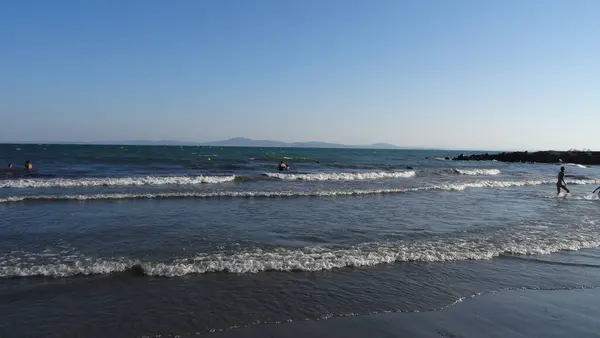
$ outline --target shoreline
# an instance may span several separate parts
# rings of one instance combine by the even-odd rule
[[[600,323],[597,319],[600,315],[600,289],[583,289],[562,290],[514,290],[469,297],[443,309],[420,312],[385,313],[350,317],[337,317],[316,321],[299,321],[277,324],[265,324],[211,333],[204,336],[223,338],[258,337],[284,337],[288,338],[319,337],[327,338],[338,337],[416,337],[423,338],[456,337],[569,337],[600,337]]]

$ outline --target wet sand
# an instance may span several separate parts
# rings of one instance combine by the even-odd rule
[[[216,333],[212,337],[236,338],[241,337],[287,337],[291,338],[310,337],[428,337],[579,337],[600,337],[600,289],[588,289],[586,290],[528,290],[508,291],[469,298],[443,310],[417,313],[395,313],[336,318],[318,321],[306,321],[268,325],[260,325],[248,328]]]

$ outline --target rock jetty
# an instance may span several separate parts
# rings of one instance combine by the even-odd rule
[[[489,161],[494,160],[504,162],[540,163],[573,163],[587,165],[600,165],[600,152],[592,151],[543,151],[531,152],[525,151],[523,152],[505,152],[493,154],[486,153],[484,154],[476,154],[466,155],[462,154],[451,159],[458,161]]]

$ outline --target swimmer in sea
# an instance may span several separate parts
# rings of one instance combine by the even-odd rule
[[[25,169],[29,170],[33,168],[32,167],[31,161],[27,160],[25,163]]]
[[[558,180],[556,184],[557,188],[557,197],[560,193],[562,188],[563,189],[566,190],[567,193],[570,193],[569,189],[566,186],[566,182],[564,181],[565,169],[563,165],[558,175]]]
[[[289,168],[283,161],[282,159],[279,165],[278,170],[281,171],[289,170]]]
[[[8,164],[8,169],[12,169],[13,165],[12,164]]]

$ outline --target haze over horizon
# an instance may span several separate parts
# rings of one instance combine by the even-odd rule
[[[463,151],[476,153],[489,152],[521,151],[525,149],[511,148],[498,149],[470,148],[434,147],[406,147],[389,143],[381,142],[377,142],[366,144],[348,144],[317,141],[297,141],[287,142],[275,140],[253,139],[242,137],[237,137],[224,140],[206,141],[207,142],[172,140],[167,139],[161,140],[116,140],[94,141],[49,141],[43,140],[0,142],[0,144],[45,144],[82,145],[116,145],[161,146],[202,146],[225,147],[256,147],[261,148],[270,147],[285,148],[289,147],[304,148],[342,148],[377,149],[416,150],[430,150]],[[529,151],[554,151],[557,149],[534,148],[530,148]],[[569,150],[590,150],[586,148],[580,149],[566,149]]]
[[[596,127],[600,125],[600,94],[600,46],[599,1],[477,1],[473,0],[412,2],[389,0],[373,1],[226,1],[216,2],[114,1],[92,2],[35,0],[28,2],[7,2],[0,13],[1,44],[0,63],[0,142],[108,142],[118,140],[178,140],[186,142],[208,142],[238,137],[289,142],[315,141],[351,145],[364,145],[383,142],[403,147],[504,150],[567,149],[600,149]]]

